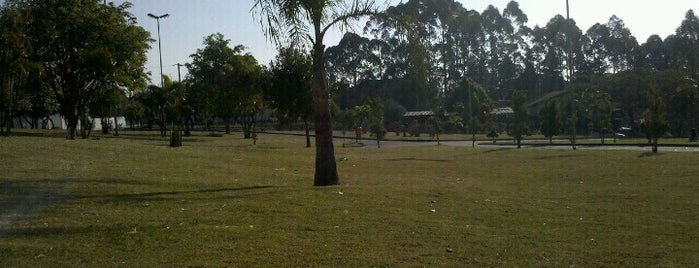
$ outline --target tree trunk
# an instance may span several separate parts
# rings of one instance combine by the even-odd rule
[[[102,127],[102,134],[106,135],[109,134],[109,122],[108,118],[104,118],[104,117],[100,119],[100,120]]]
[[[475,130],[472,134],[472,148],[475,148],[476,139],[476,135]]]
[[[517,148],[520,149],[521,147],[521,139],[516,139]]]
[[[114,136],[117,136],[121,135],[119,133],[119,129],[118,118],[116,114],[116,110],[115,109],[114,122]]]
[[[251,139],[252,137],[252,123],[248,122],[245,122],[242,124],[243,128],[244,139]]]
[[[306,118],[304,118],[304,125],[306,137],[306,148],[310,148],[311,146],[310,136],[310,132],[308,123],[308,119]]]
[[[76,115],[64,115],[64,119],[66,124],[66,131],[67,131],[66,135],[66,139],[71,140],[75,140],[77,135],[78,116]]]
[[[323,36],[317,24],[316,26],[316,37],[313,52],[313,77],[312,90],[314,111],[316,152],[315,167],[314,186],[326,186],[339,184],[339,177],[335,160],[333,139],[332,132],[332,123],[329,105],[329,93],[324,60],[324,51],[325,47],[322,42]]]
[[[231,132],[231,119],[228,117],[224,119],[225,130],[225,134],[230,134]]]
[[[180,122],[181,126],[181,128],[184,128],[184,136],[186,137],[190,137],[191,135],[191,131],[192,127],[189,123],[189,122],[191,119],[191,117],[187,117],[187,119]]]
[[[660,140],[656,137],[653,138],[652,147],[652,151],[653,153],[657,153],[658,151],[658,140]]]
[[[602,130],[600,132],[601,143],[603,146],[605,142],[605,138],[603,133]]]
[[[181,147],[182,145],[182,136],[179,127],[176,129],[175,123],[173,121],[172,127],[170,145],[172,147]]]
[[[549,136],[549,144],[552,145],[552,137],[554,136]]]
[[[87,131],[88,126],[87,122],[88,122],[86,113],[84,112],[79,112],[80,132],[81,138],[83,139],[87,139],[88,136]]]
[[[4,94],[7,99],[7,106],[6,110],[4,114],[0,113],[0,135],[9,136],[11,132],[14,110],[13,106],[14,100],[13,94],[14,92],[14,78],[10,75],[9,79],[6,80],[5,91],[6,89],[6,94]]]
[[[159,122],[160,127],[161,137],[166,137],[167,133],[167,120],[165,112],[164,107],[161,107],[160,110],[160,124]]]

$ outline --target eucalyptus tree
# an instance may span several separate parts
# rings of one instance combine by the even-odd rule
[[[314,186],[336,185],[340,182],[335,159],[332,132],[332,121],[329,106],[329,88],[326,73],[324,54],[325,50],[324,39],[327,31],[336,26],[342,29],[350,26],[350,22],[359,18],[377,13],[374,0],[354,0],[350,1],[338,0],[256,0],[253,9],[268,37],[278,44],[293,40],[299,43],[304,40],[312,44],[312,58],[313,74],[312,90],[316,139],[316,152]]]
[[[611,38],[609,28],[604,24],[596,23],[588,29],[582,43],[582,47],[585,57],[579,72],[581,74],[599,76],[605,74],[609,68],[607,42]]]
[[[612,73],[627,70],[632,67],[633,60],[633,56],[639,46],[635,37],[633,37],[630,31],[626,26],[622,19],[616,16],[612,16],[609,20],[606,25],[609,30],[609,37],[606,41],[606,47],[609,65]]]
[[[682,44],[680,52],[683,59],[678,61],[682,62],[685,67],[687,77],[691,79],[694,85],[687,92],[692,103],[689,119],[694,123],[699,123],[697,117],[697,113],[699,113],[699,105],[695,105],[699,96],[699,18],[691,9],[686,12],[685,17],[680,26],[676,31],[675,36],[679,39],[678,41]]]
[[[494,98],[500,100],[509,98],[514,88],[515,80],[522,71],[524,55],[520,52],[527,49],[528,45],[526,38],[530,29],[525,25],[528,19],[519,6],[517,2],[511,0],[502,13],[492,5],[482,12],[481,17],[481,21],[483,33],[486,39],[484,46],[486,50],[483,56],[487,62],[486,66],[488,71],[485,78],[481,80]]]
[[[337,45],[329,48],[325,51],[325,56],[328,72],[333,74],[333,78],[339,82],[345,83],[352,87],[356,86],[360,80],[371,80],[379,78],[380,74],[376,73],[375,70],[380,70],[380,61],[379,56],[374,53],[376,43],[365,37],[360,36],[354,33],[346,33]]]
[[[668,57],[668,53],[665,42],[660,36],[656,35],[652,35],[648,37],[645,43],[642,44],[636,54],[636,58],[634,61],[634,68],[644,68],[657,71],[663,71],[669,68]]]
[[[540,67],[542,78],[542,87],[546,90],[543,94],[553,91],[564,90],[565,80],[564,74],[567,66],[571,63],[573,68],[578,68],[582,56],[581,47],[581,42],[582,32],[577,26],[573,20],[567,20],[562,15],[557,15],[548,22],[544,28],[536,27],[532,31],[533,50],[537,55],[540,60]],[[569,49],[572,45],[573,49]]]

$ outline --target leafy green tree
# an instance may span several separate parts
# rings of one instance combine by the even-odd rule
[[[668,125],[666,117],[665,104],[657,91],[657,85],[652,84],[647,94],[648,102],[649,104],[648,108],[644,111],[641,125],[642,129],[651,143],[653,153],[658,153],[658,141],[665,133],[668,129]]]
[[[429,125],[430,129],[430,134],[437,139],[437,145],[441,145],[440,135],[443,131],[443,126],[442,119],[438,116],[440,115],[434,114],[436,115],[430,116],[427,120],[427,124]]]
[[[324,39],[328,30],[334,26],[348,26],[351,20],[376,13],[373,6],[373,1],[354,0],[349,3],[335,1],[309,0],[292,1],[284,0],[256,0],[253,8],[258,16],[267,36],[280,43],[287,37],[298,42],[306,38],[313,45],[312,50],[313,81],[311,89],[312,93],[316,138],[316,157],[314,182],[315,186],[335,185],[339,183],[332,136],[332,122],[329,101],[329,89],[325,65],[325,50]]]
[[[92,99],[88,105],[88,109],[91,117],[100,118],[102,129],[102,134],[109,134],[110,128],[113,127],[115,132],[114,134],[118,137],[118,126],[116,125],[117,121],[119,103],[122,103],[126,97],[123,91],[118,88],[112,87],[106,87],[101,89],[101,92]],[[111,126],[109,118],[113,116],[115,125]]]
[[[553,136],[560,135],[563,127],[563,122],[561,109],[559,103],[553,100],[549,100],[549,101],[545,103],[539,112],[540,128],[541,133],[546,137],[549,138],[549,143],[552,144],[552,140]]]
[[[206,37],[204,41],[204,48],[198,49],[196,53],[191,55],[192,62],[187,64],[189,71],[189,78],[193,91],[193,97],[200,102],[198,106],[205,111],[206,120],[208,120],[209,113],[213,114],[224,121],[226,134],[230,134],[232,125],[235,120],[243,126],[243,133],[245,138],[252,138],[252,128],[255,122],[257,112],[262,102],[262,69],[258,64],[255,58],[249,53],[243,54],[245,47],[240,45],[233,48],[229,47],[230,40],[226,39],[222,34],[218,33]]]
[[[125,118],[129,125],[130,129],[135,129],[135,122],[140,122],[144,115],[145,109],[142,103],[137,100],[133,97],[127,99],[124,106],[124,114]]]
[[[385,127],[384,112],[383,105],[379,99],[373,98],[368,100],[367,104],[370,108],[370,111],[368,115],[368,123],[369,131],[374,134],[377,142],[377,147],[381,148],[380,147],[380,141],[383,140],[387,132]]]
[[[26,107],[38,102],[34,102],[34,97],[47,98],[46,94],[34,94],[35,92],[25,90],[36,82],[28,79],[31,75],[35,75],[41,71],[41,65],[28,58],[29,49],[31,48],[31,39],[25,34],[29,26],[26,22],[29,15],[26,9],[21,9],[15,1],[8,1],[0,7],[0,53],[0,135],[9,135],[11,131],[13,118],[19,110],[27,109],[36,110],[37,107]],[[32,104],[27,104],[27,98],[31,98]],[[40,102],[45,105],[48,102]]]
[[[523,137],[527,135],[528,131],[528,117],[527,108],[525,104],[527,98],[526,94],[522,91],[514,91],[512,98],[512,104],[513,114],[512,121],[509,128],[509,135],[513,137],[516,140],[517,148],[521,148],[521,141]]]
[[[445,103],[448,110],[460,116],[464,124],[472,136],[472,146],[475,147],[476,135],[480,128],[487,120],[487,118],[492,109],[492,101],[489,95],[482,86],[475,81],[469,78],[464,78],[453,90],[447,93]]]
[[[275,109],[278,115],[288,118],[293,121],[300,119],[304,122],[304,127],[306,134],[306,147],[311,147],[309,128],[309,121],[313,113],[311,99],[311,77],[312,66],[310,57],[303,51],[298,48],[292,46],[285,48],[280,48],[279,53],[270,68],[271,76],[271,85],[266,95],[269,100],[270,106]]]
[[[215,115],[224,121],[226,134],[230,134],[234,111],[233,88],[227,84],[230,74],[233,70],[233,63],[244,47],[240,46],[233,48],[229,46],[230,40],[227,40],[222,34],[218,33],[207,36],[203,41],[204,48],[198,49],[195,54],[190,55],[192,62],[186,64],[189,71],[189,78],[193,86],[193,90],[197,90],[202,92],[194,95],[198,96],[200,110],[204,111],[204,120],[209,121],[211,116]]]
[[[43,63],[41,78],[53,92],[52,96],[59,105],[59,112],[65,119],[67,126],[67,139],[76,138],[78,120],[83,124],[81,137],[86,138],[88,133],[89,103],[101,93],[100,89],[106,84],[111,83],[128,87],[136,81],[145,85],[145,75],[143,66],[146,60],[145,54],[151,40],[147,31],[136,25],[136,18],[127,11],[132,5],[127,2],[117,6],[113,4],[103,5],[101,1],[61,0],[31,1],[19,1],[20,8],[27,10],[30,19],[26,21],[29,27],[26,33],[32,40],[32,49],[30,57],[36,61]]]
[[[587,101],[587,112],[592,128],[599,132],[601,143],[604,144],[605,139],[603,134],[613,126],[611,124],[612,106],[609,94],[600,90],[590,90],[586,92],[583,92],[584,97]]]

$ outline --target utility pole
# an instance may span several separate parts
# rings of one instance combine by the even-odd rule
[[[178,82],[181,82],[181,76],[180,67],[184,66],[186,65],[178,63],[173,66],[177,66],[178,76]]]

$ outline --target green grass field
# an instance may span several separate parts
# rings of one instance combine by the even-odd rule
[[[256,145],[237,134],[223,137],[209,137],[204,133],[184,139],[184,148],[169,148],[167,140],[148,133],[128,133],[120,137],[70,141],[51,137],[0,137],[0,267],[365,267],[369,266],[492,267],[699,267],[699,153],[665,153],[654,155],[636,151],[551,150],[436,146],[335,148],[342,185],[322,188],[312,187],[314,149],[303,148],[305,140],[295,137],[261,135]]]

